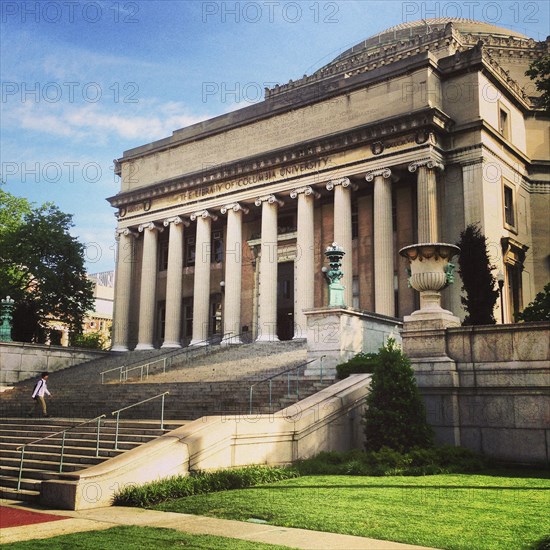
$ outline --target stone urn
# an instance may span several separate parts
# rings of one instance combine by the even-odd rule
[[[399,254],[410,261],[409,276],[409,285],[420,293],[420,309],[411,314],[411,319],[430,319],[446,317],[457,319],[450,311],[444,310],[441,306],[441,290],[454,282],[454,265],[450,260],[461,251],[458,246],[446,243],[421,243],[407,246],[400,250]]]

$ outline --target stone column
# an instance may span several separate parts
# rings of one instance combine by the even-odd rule
[[[129,350],[128,346],[129,338],[129,320],[131,297],[131,290],[133,266],[135,261],[135,244],[134,239],[137,233],[128,228],[126,229],[117,230],[115,237],[118,242],[117,251],[114,302],[113,331],[111,351],[125,352]]]
[[[138,230],[144,233],[143,256],[141,277],[138,343],[135,349],[140,350],[154,349],[153,343],[155,319],[157,266],[158,232],[164,230],[152,222],[139,225]]]
[[[412,174],[418,170],[417,189],[418,227],[418,243],[435,243],[439,241],[438,215],[436,169],[443,170],[443,165],[432,159],[427,158],[411,163],[408,168]]]
[[[190,224],[177,216],[168,219],[164,221],[164,226],[169,228],[168,268],[167,271],[165,321],[165,333],[162,348],[181,348],[181,342],[182,287],[183,277],[183,237],[184,227]]]
[[[218,218],[206,210],[202,210],[191,215],[191,220],[197,222],[196,237],[195,271],[194,278],[193,309],[193,333],[190,345],[207,345],[209,323],[210,289],[211,247],[211,222]]]
[[[344,293],[344,300],[347,307],[352,307],[353,287],[353,265],[352,242],[351,201],[351,181],[347,178],[328,181],[325,188],[330,191],[334,189],[334,242],[343,248],[345,254],[342,265],[343,277],[341,281],[345,288]]]
[[[221,208],[221,214],[228,214],[225,261],[224,327],[225,340],[221,343],[228,344],[239,344],[243,341],[240,336],[241,330],[241,305],[242,283],[242,215],[248,213],[248,209],[244,208],[239,203],[232,203]]]
[[[391,170],[386,168],[367,173],[366,178],[368,182],[374,181],[374,198],[373,202],[374,232],[374,264],[375,312],[389,316],[395,316],[394,277],[394,260],[393,239]]]
[[[278,264],[278,242],[277,221],[278,207],[284,204],[273,195],[258,198],[255,202],[256,206],[262,206],[261,240],[260,273],[259,278],[259,307],[258,336],[256,342],[269,342],[278,341],[277,330],[277,286]]]
[[[309,186],[294,189],[290,195],[292,199],[298,198],[297,213],[297,241],[296,272],[294,321],[295,329],[294,339],[305,339],[307,335],[307,319],[303,311],[314,307],[314,280],[315,276],[314,239],[314,198],[321,197]]]

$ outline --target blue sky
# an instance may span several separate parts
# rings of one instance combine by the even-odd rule
[[[0,150],[1,177],[7,191],[39,203],[52,200],[64,211],[74,215],[74,233],[87,247],[87,268],[90,273],[114,269],[114,231],[116,220],[105,198],[116,194],[120,185],[112,170],[112,160],[121,156],[124,150],[170,135],[174,130],[260,100],[264,86],[288,81],[311,73],[354,44],[393,25],[418,19],[445,16],[469,17],[519,31],[541,41],[550,33],[548,2],[533,1],[498,2],[431,2],[351,0],[337,1],[182,1],[160,0],[138,1],[1,1],[0,68],[2,84]]]

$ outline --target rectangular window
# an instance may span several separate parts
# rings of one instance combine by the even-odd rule
[[[283,234],[295,232],[297,229],[295,221],[294,215],[286,215],[278,217],[278,234]]]
[[[223,232],[218,230],[212,232],[212,243],[211,258],[211,262],[216,263],[222,263],[224,255],[224,251]]]
[[[222,295],[218,293],[211,295],[210,300],[210,318],[209,335],[222,334]]]
[[[359,284],[359,280],[358,276],[353,276],[352,283],[352,307],[355,309],[360,309],[360,301]]]
[[[510,126],[510,120],[509,111],[505,108],[499,105],[499,131],[505,139],[509,139],[510,135],[509,124]]]
[[[358,203],[356,200],[352,202],[351,218],[352,230],[352,239],[354,239],[358,238],[359,234],[359,222],[358,207]]]
[[[195,264],[196,248],[195,239],[194,235],[186,238],[185,245],[185,266],[188,267],[194,266]]]
[[[193,297],[183,299],[183,329],[184,337],[187,342],[191,340],[192,336],[193,322]]]
[[[515,227],[515,215],[514,194],[514,190],[510,187],[504,184],[504,211],[505,225],[512,227]]]
[[[169,246],[168,240],[164,239],[159,242],[159,265],[158,267],[159,271],[166,271],[168,267],[168,244]]]

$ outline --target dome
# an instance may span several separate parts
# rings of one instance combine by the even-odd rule
[[[409,40],[413,37],[426,35],[436,30],[443,30],[448,23],[453,23],[453,28],[464,34],[478,35],[482,40],[484,36],[492,35],[490,36],[512,37],[522,39],[530,39],[521,33],[487,23],[469,19],[461,18],[434,18],[424,20],[414,21],[397,25],[387,29],[362,41],[344,52],[337,57],[327,66],[340,61],[354,54],[376,48],[381,45],[394,43]]]

